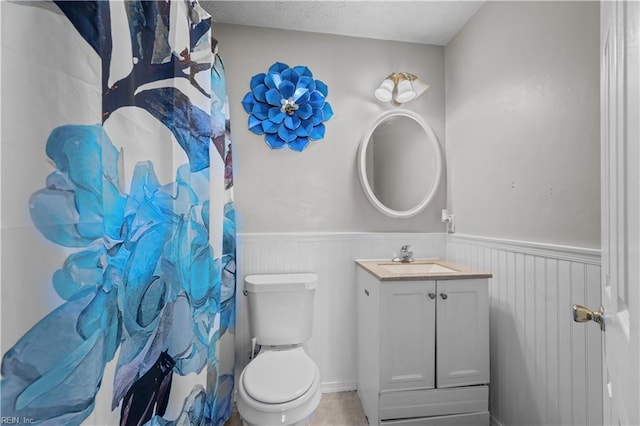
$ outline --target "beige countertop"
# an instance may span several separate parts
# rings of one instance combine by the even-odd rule
[[[431,280],[469,279],[480,278],[491,278],[492,274],[476,270],[452,263],[443,261],[438,259],[417,259],[413,262],[407,263],[395,262],[388,260],[377,260],[359,259],[355,263],[381,281],[408,281]],[[408,269],[413,265],[419,266],[432,264],[447,268],[454,271],[438,272],[425,272],[421,271],[405,272],[392,272],[386,269],[384,265],[395,267],[398,265],[407,265]]]

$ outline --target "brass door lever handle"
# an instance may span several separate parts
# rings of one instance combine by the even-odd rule
[[[574,304],[572,308],[573,312],[573,320],[580,323],[584,322],[593,321],[599,324],[602,331],[605,331],[605,317],[602,306],[599,311],[592,311],[585,307],[580,305]]]

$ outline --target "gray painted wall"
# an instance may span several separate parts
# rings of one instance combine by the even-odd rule
[[[446,142],[448,207],[455,214],[457,233],[595,248],[600,248],[599,114],[599,2],[486,2],[446,48]]]
[[[369,204],[362,191],[355,168],[358,146],[363,135],[373,124],[377,116],[394,107],[381,104],[374,98],[373,92],[387,75],[394,71],[413,72],[431,86],[421,97],[406,105],[406,109],[414,110],[431,126],[443,147],[445,128],[444,47],[242,26],[215,24],[214,30],[227,71],[227,89],[230,96],[235,180],[234,188],[239,232],[401,231],[406,232],[442,232],[445,228],[439,221],[440,211],[445,205],[446,187],[444,176],[438,194],[426,211],[410,219],[392,219],[382,215]],[[307,65],[314,74],[314,78],[324,81],[329,87],[328,99],[336,115],[326,123],[325,139],[311,142],[308,148],[300,154],[289,149],[271,150],[261,137],[247,130],[247,116],[240,102],[248,91],[251,77],[266,70],[277,60],[290,66]]]

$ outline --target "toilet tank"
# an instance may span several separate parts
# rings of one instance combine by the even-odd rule
[[[279,274],[249,275],[245,277],[245,293],[248,299],[249,321],[251,335],[256,338],[258,344],[272,346],[301,344],[310,339],[312,332],[314,297],[318,276],[313,273],[298,273],[296,274]]]

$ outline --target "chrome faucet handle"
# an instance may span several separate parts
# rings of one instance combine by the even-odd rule
[[[412,245],[403,245],[400,250],[400,252],[399,256],[392,259],[393,262],[401,262],[405,263],[414,261],[413,257],[413,253],[410,249]]]
[[[412,245],[403,245],[400,250],[400,255],[392,260],[395,262],[411,262],[414,260],[413,257],[413,253],[410,249]]]

